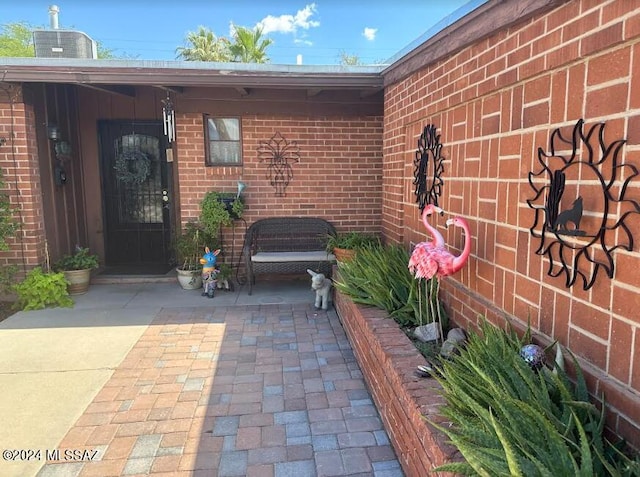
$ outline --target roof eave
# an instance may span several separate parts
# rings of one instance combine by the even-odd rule
[[[339,68],[307,67],[280,65],[263,65],[243,68],[235,64],[216,63],[208,64],[190,64],[185,66],[185,62],[139,62],[133,61],[117,62],[100,61],[100,64],[88,65],[86,60],[81,62],[66,60],[57,62],[28,61],[24,60],[0,67],[0,82],[21,82],[83,84],[187,86],[220,87],[230,86],[288,88],[311,88],[315,87],[343,89],[382,88],[382,78],[379,73],[382,67],[350,68]]]
[[[399,58],[393,58],[391,64],[382,71],[385,86],[395,83],[424,67],[452,54],[498,31],[525,20],[537,14],[552,9],[568,0],[490,0],[472,10],[445,28],[433,35]]]

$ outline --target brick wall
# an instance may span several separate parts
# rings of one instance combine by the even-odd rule
[[[9,89],[0,88],[0,137],[7,140],[0,148],[0,167],[4,176],[4,191],[8,193],[11,205],[16,208],[15,219],[21,225],[15,237],[7,239],[10,250],[0,252],[0,266],[15,265],[20,267],[25,266],[22,272],[44,262],[44,247],[45,237],[42,213],[42,199],[39,182],[37,146],[35,130],[35,116],[31,106],[23,102],[21,89],[15,86]]]
[[[335,305],[366,381],[404,472],[408,476],[427,476],[435,466],[461,459],[459,452],[449,443],[447,437],[427,422],[426,418],[441,425],[447,424],[439,414],[439,408],[443,404],[442,389],[437,380],[417,378],[413,373],[418,365],[424,364],[424,359],[395,321],[389,318],[385,311],[375,308],[356,305],[347,296],[335,292]]]
[[[240,179],[246,184],[244,217],[249,225],[259,218],[278,216],[311,216],[325,218],[335,225],[338,231],[355,230],[379,233],[381,221],[382,135],[382,117],[322,117],[314,118],[287,116],[243,116],[241,125],[243,138],[243,165],[232,167],[204,166],[205,148],[203,118],[201,114],[184,114],[177,117],[177,168],[179,179],[180,215],[182,224],[199,216],[201,199],[210,190],[235,192]],[[269,184],[267,164],[259,162],[257,150],[260,142],[269,140],[277,131],[289,142],[296,141],[300,149],[300,162],[292,164],[293,178],[286,190],[286,197],[275,197],[275,189]],[[242,246],[244,228],[238,223],[235,236],[235,260]],[[231,252],[230,229],[223,232],[225,253]]]
[[[529,172],[539,171],[538,148],[548,151],[551,132],[558,127],[566,134],[581,117],[588,126],[605,121],[605,143],[626,137],[620,159],[640,169],[640,12],[633,1],[570,1],[548,12],[495,33],[388,86],[385,95],[382,227],[387,238],[407,245],[426,239],[413,196],[413,166],[418,136],[426,124],[436,124],[444,147],[444,185],[440,205],[451,214],[467,217],[471,227],[471,255],[462,272],[443,280],[442,298],[456,322],[466,327],[475,322],[479,312],[500,324],[506,315],[525,323],[529,319],[543,344],[556,339],[579,356],[593,394],[604,393],[609,407],[608,426],[640,448],[640,363],[634,358],[640,351],[640,284],[637,271],[640,267],[640,215],[634,213],[627,222],[637,241],[633,251],[614,250],[615,272],[612,280],[601,272],[592,288],[584,292],[580,282],[567,289],[564,278],[548,276],[549,260],[535,254],[539,242],[529,232],[535,214],[525,201],[534,195],[527,179]],[[602,189],[584,167],[574,179],[585,197],[592,198]],[[454,250],[460,251],[464,240],[459,229],[445,230],[443,218],[432,218]],[[640,181],[633,182],[628,189],[627,196],[640,202]],[[615,203],[611,213],[614,219],[624,210]]]

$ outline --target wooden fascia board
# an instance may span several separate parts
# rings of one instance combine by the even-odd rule
[[[229,71],[181,70],[126,68],[95,68],[39,66],[8,66],[0,69],[0,81],[9,82],[60,83],[74,84],[111,85],[144,85],[160,87],[178,85],[182,88],[192,86],[224,86],[235,87],[240,83],[244,89],[255,87],[288,88],[329,88],[356,89],[382,86],[382,77],[376,73],[353,75],[339,73],[333,74],[322,74],[258,73]]]
[[[132,98],[136,96],[135,88],[131,86],[119,85],[115,86],[101,85],[82,83],[81,82],[80,86],[100,91]]]

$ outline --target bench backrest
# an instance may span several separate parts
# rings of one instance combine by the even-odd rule
[[[328,234],[335,234],[335,228],[328,221],[319,218],[301,217],[274,217],[258,220],[251,225],[247,231],[244,248],[252,253],[261,252],[302,251],[310,251],[325,250]]]

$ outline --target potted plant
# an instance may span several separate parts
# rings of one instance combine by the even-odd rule
[[[70,295],[74,295],[83,294],[87,292],[90,282],[90,278],[91,270],[99,267],[99,260],[97,255],[90,253],[89,248],[83,247],[76,245],[74,253],[65,255],[53,265],[53,270],[64,273],[65,278],[69,284],[68,289]]]
[[[336,260],[340,263],[351,260],[355,256],[357,249],[362,247],[381,244],[379,238],[373,235],[355,231],[350,232],[331,234],[327,236],[327,251],[331,252],[336,256]]]
[[[198,289],[202,287],[202,267],[200,259],[204,253],[205,247],[216,248],[217,240],[205,230],[203,226],[194,222],[190,222],[185,225],[184,230],[175,239],[175,247],[178,263],[176,269],[178,281],[183,289]]]
[[[206,232],[213,236],[218,236],[222,226],[229,226],[233,220],[242,217],[244,209],[244,200],[240,194],[211,191],[206,194],[201,203],[201,211],[200,220]]]

